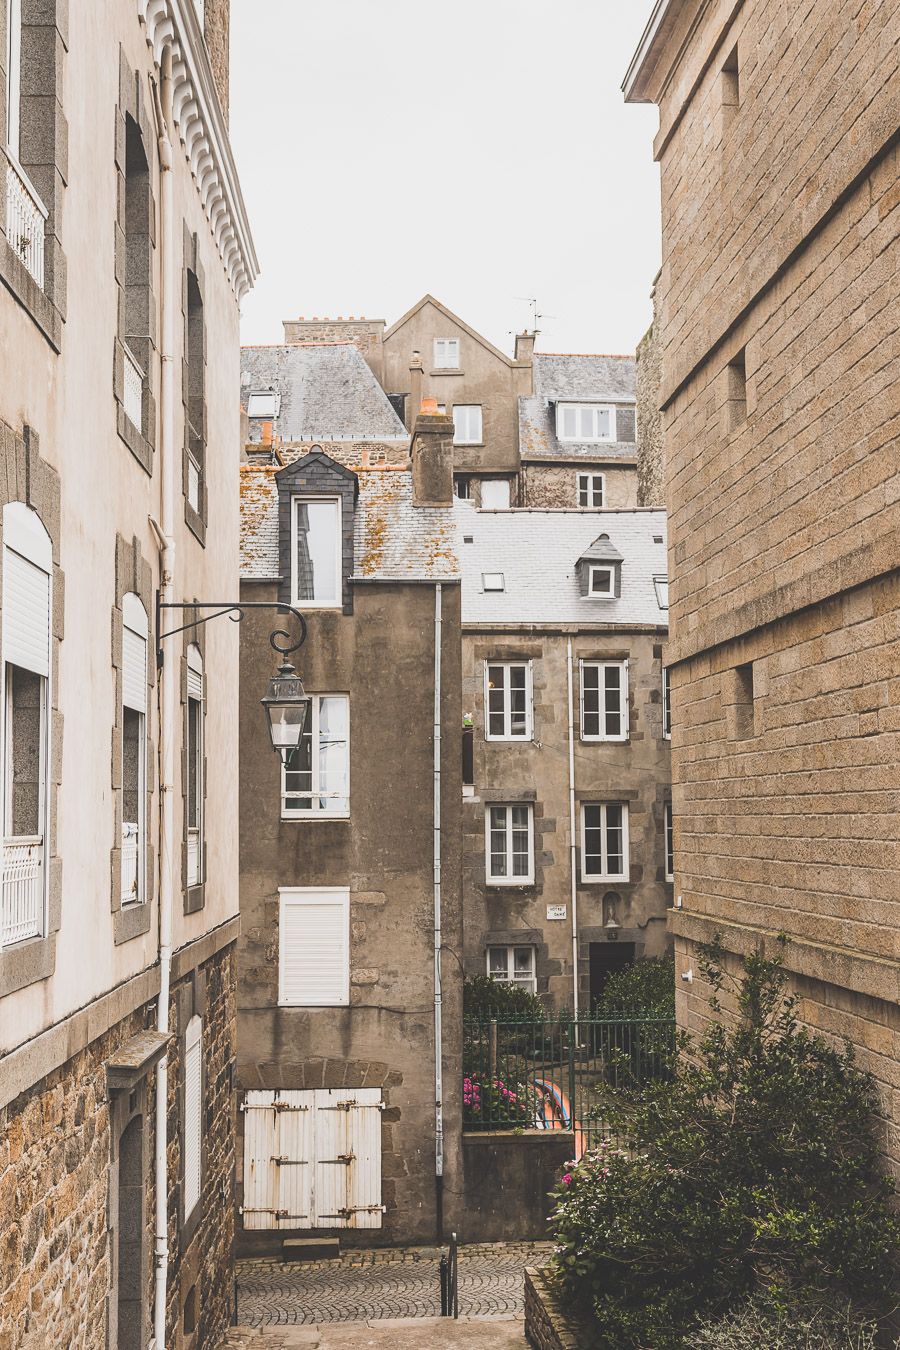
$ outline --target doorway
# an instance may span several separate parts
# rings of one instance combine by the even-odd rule
[[[595,1010],[610,976],[614,973],[635,962],[635,943],[606,942],[589,944],[589,994],[591,1012]]]

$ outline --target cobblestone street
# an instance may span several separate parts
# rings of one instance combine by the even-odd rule
[[[440,1313],[439,1252],[435,1249],[399,1249],[383,1251],[346,1252],[337,1260],[290,1264],[273,1260],[249,1260],[238,1263],[238,1320],[241,1327],[285,1326],[435,1317]],[[523,1316],[523,1270],[527,1264],[543,1264],[550,1244],[500,1244],[460,1248],[459,1260],[459,1305],[462,1318],[515,1317]]]

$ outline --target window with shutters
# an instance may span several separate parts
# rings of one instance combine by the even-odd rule
[[[4,818],[0,945],[8,946],[45,934],[47,872],[49,727],[48,702],[50,674],[52,545],[37,515],[22,503],[8,503],[3,510],[2,609],[3,814]]]
[[[593,740],[626,741],[629,733],[628,716],[628,666],[626,661],[610,662],[581,661],[580,665],[581,705],[581,738],[586,741]]]
[[[312,705],[305,732],[297,749],[291,753],[282,769],[282,818],[346,818],[349,814],[349,697],[345,695],[320,694],[312,696]]]
[[[481,405],[453,405],[454,434],[454,444],[461,445],[472,445],[481,444],[483,440],[482,411]]]
[[[198,646],[192,643],[187,649],[186,748],[186,778],[185,791],[186,807],[187,851],[186,880],[189,887],[201,884],[204,879],[204,715],[203,660]]]
[[[531,885],[534,879],[533,832],[533,809],[531,804],[503,804],[487,806],[485,814],[486,879],[489,885]]]
[[[487,740],[526,740],[532,737],[533,707],[533,687],[531,662],[485,662],[485,736]]]
[[[146,870],[147,692],[147,654],[148,620],[142,603],[136,594],[128,593],[123,597],[122,734],[122,778],[121,896],[122,906],[146,901]]]
[[[435,369],[458,369],[460,362],[460,344],[458,339],[435,339],[433,349]]]
[[[619,801],[582,804],[581,830],[582,858],[582,876],[585,881],[613,879],[628,881],[629,872],[628,803]]]
[[[279,888],[280,906],[279,941],[279,1006],[346,1006],[349,1002],[349,889],[344,887]]]
[[[184,1098],[182,1156],[183,1170],[183,1216],[186,1221],[194,1211],[200,1200],[202,1188],[202,1142],[203,1054],[202,1019],[195,1014],[188,1023],[185,1035],[184,1052]]]
[[[595,509],[604,507],[604,496],[605,482],[603,473],[577,473],[577,499],[579,508],[588,509]]]
[[[204,306],[199,276],[193,268],[187,267],[185,278],[185,355],[182,396],[185,414],[184,490],[186,499],[186,521],[204,543],[205,537],[202,527],[206,518],[206,435]]]

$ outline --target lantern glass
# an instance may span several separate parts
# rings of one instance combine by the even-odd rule
[[[285,763],[291,754],[300,744],[305,728],[311,704],[310,698],[304,691],[302,682],[292,667],[286,664],[270,682],[266,696],[261,701],[266,711],[273,749]]]

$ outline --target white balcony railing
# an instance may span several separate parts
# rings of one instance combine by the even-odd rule
[[[44,288],[44,262],[45,224],[48,214],[24,174],[12,160],[8,159],[6,177],[6,232],[9,243],[39,287]]]
[[[122,830],[121,859],[121,901],[123,905],[137,903],[141,898],[138,869],[140,853],[139,844],[139,828],[137,823],[123,821]]]
[[[127,346],[124,344],[124,389],[123,404],[125,413],[136,429],[140,430],[142,426],[142,410],[144,373]]]
[[[199,885],[201,878],[201,859],[200,830],[195,828],[189,828],[187,834],[187,885]]]
[[[10,945],[38,936],[43,932],[44,898],[43,839],[39,837],[20,837],[5,838],[3,845],[2,900],[0,904],[0,946]]]

